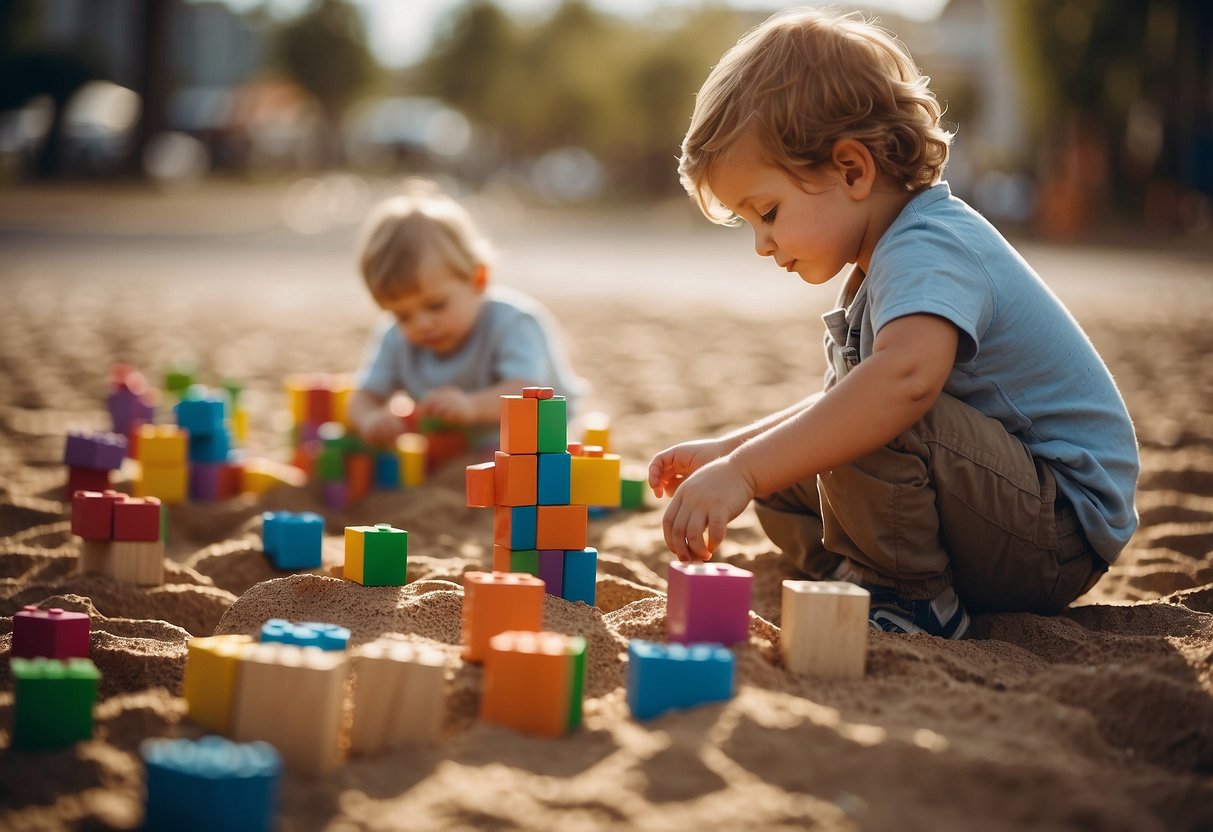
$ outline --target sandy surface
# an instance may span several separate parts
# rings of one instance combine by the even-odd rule
[[[969,641],[873,634],[865,680],[826,683],[789,675],[778,660],[780,560],[748,511],[733,525],[721,556],[757,574],[750,642],[737,648],[738,690],[735,700],[638,724],[627,714],[622,654],[630,637],[663,639],[665,567],[659,508],[594,520],[590,536],[601,552],[597,609],[548,599],[545,626],[589,639],[584,728],[558,741],[527,738],[476,721],[481,671],[458,660],[461,573],[484,567],[492,547],[488,512],[465,509],[458,465],[418,490],[377,494],[347,512],[327,512],[326,562],[338,563],[345,524],[387,522],[411,530],[408,586],[367,589],[322,575],[275,573],[261,554],[258,515],[263,509],[324,510],[307,487],[170,510],[166,585],[142,590],[72,573],[77,549],[61,499],[63,435],[70,428],[105,427],[105,372],[113,360],[128,360],[156,377],[173,358],[192,357],[210,382],[233,375],[247,384],[254,451],[280,452],[286,425],[281,380],[289,372],[349,370],[359,357],[371,313],[350,268],[353,225],[338,212],[311,237],[285,228],[280,190],[228,187],[168,198],[58,190],[0,194],[0,616],[10,616],[26,603],[86,610],[92,615],[91,655],[103,674],[94,738],[69,749],[34,753],[8,750],[12,695],[7,661],[0,661],[0,829],[136,828],[141,820],[142,772],[136,746],[149,736],[199,736],[179,697],[187,638],[214,632],[254,632],[267,617],[329,621],[350,628],[355,644],[387,636],[436,644],[447,652],[448,720],[439,746],[353,760],[322,781],[286,776],[282,790],[280,829],[984,829],[1203,830],[1213,828],[1213,333],[1213,268],[1206,252],[1025,246],[1025,253],[1077,315],[1104,354],[1128,401],[1142,442],[1141,529],[1109,576],[1064,616],[978,616]],[[481,202],[477,213],[500,243],[502,280],[543,297],[565,324],[578,368],[595,383],[590,405],[612,415],[614,441],[627,462],[641,463],[670,442],[729,428],[803,396],[820,384],[819,320],[834,291],[797,285],[753,256],[744,233],[698,224],[685,205],[612,214],[530,214],[502,202]],[[0,617],[0,654],[8,658],[12,618]]]

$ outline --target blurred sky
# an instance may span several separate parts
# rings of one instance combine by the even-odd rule
[[[393,68],[416,62],[425,55],[437,26],[445,15],[465,0],[353,0],[364,10],[368,23],[370,45],[381,62]],[[937,15],[949,0],[869,0],[845,3],[877,14],[884,11],[895,12],[911,19],[929,19]],[[703,5],[703,0],[590,0],[594,6],[613,14],[642,16],[660,9]],[[497,4],[512,14],[527,15],[543,15],[558,5],[560,0],[496,0]],[[284,14],[291,14],[307,5],[308,0],[224,0],[232,7],[242,10],[265,5]],[[730,5],[738,8],[766,10],[814,3],[779,3],[775,0],[725,0]]]

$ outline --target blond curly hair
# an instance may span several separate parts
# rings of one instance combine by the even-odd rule
[[[907,192],[916,192],[939,181],[946,163],[952,134],[940,125],[941,107],[912,58],[896,37],[855,13],[845,14],[810,8],[776,14],[741,38],[720,60],[699,91],[690,127],[683,141],[678,173],[683,186],[710,220],[729,225],[737,220],[712,192],[708,183],[717,166],[743,135],[753,136],[765,160],[799,180],[812,168],[829,161],[834,143],[844,138],[859,140],[869,149],[881,174]]]

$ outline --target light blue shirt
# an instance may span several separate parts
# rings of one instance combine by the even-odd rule
[[[879,240],[855,300],[866,294],[859,349],[861,360],[871,354],[875,333],[895,318],[922,313],[944,317],[956,326],[961,336],[956,360],[943,391],[997,420],[1055,473],[1059,490],[1071,501],[1090,544],[1107,562],[1114,562],[1138,525],[1135,496],[1139,465],[1137,442],[1128,411],[1108,369],[1070,312],[994,227],[941,183],[915,196]]]
[[[549,386],[568,399],[570,415],[577,397],[584,392],[586,384],[573,370],[567,358],[560,330],[546,309],[536,300],[513,290],[495,287],[487,291],[476,320],[465,341],[453,352],[443,355],[409,343],[391,314],[384,315],[369,340],[364,360],[355,377],[355,385],[384,399],[401,390],[418,401],[437,388],[451,385],[471,393],[510,379],[523,379],[542,386]]]

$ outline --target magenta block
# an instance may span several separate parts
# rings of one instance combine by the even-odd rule
[[[113,433],[103,433],[87,431],[72,431],[67,434],[64,453],[64,463],[71,468],[83,468],[97,470],[112,470],[120,468],[127,452],[127,441],[124,435]]]
[[[189,496],[191,500],[206,502],[212,502],[219,499],[220,481],[225,463],[191,462],[189,466]]]
[[[667,611],[667,640],[684,644],[710,642],[730,645],[748,640],[749,616],[753,573],[726,563],[704,563],[686,564],[675,561],[670,564],[667,578],[668,588]]]
[[[544,581],[546,592],[559,597],[563,597],[564,550],[538,550],[538,577]]]
[[[78,658],[89,658],[90,620],[88,614],[67,611],[57,608],[42,610],[35,605],[27,605],[14,615],[11,656],[21,658],[43,657],[57,659]]]

